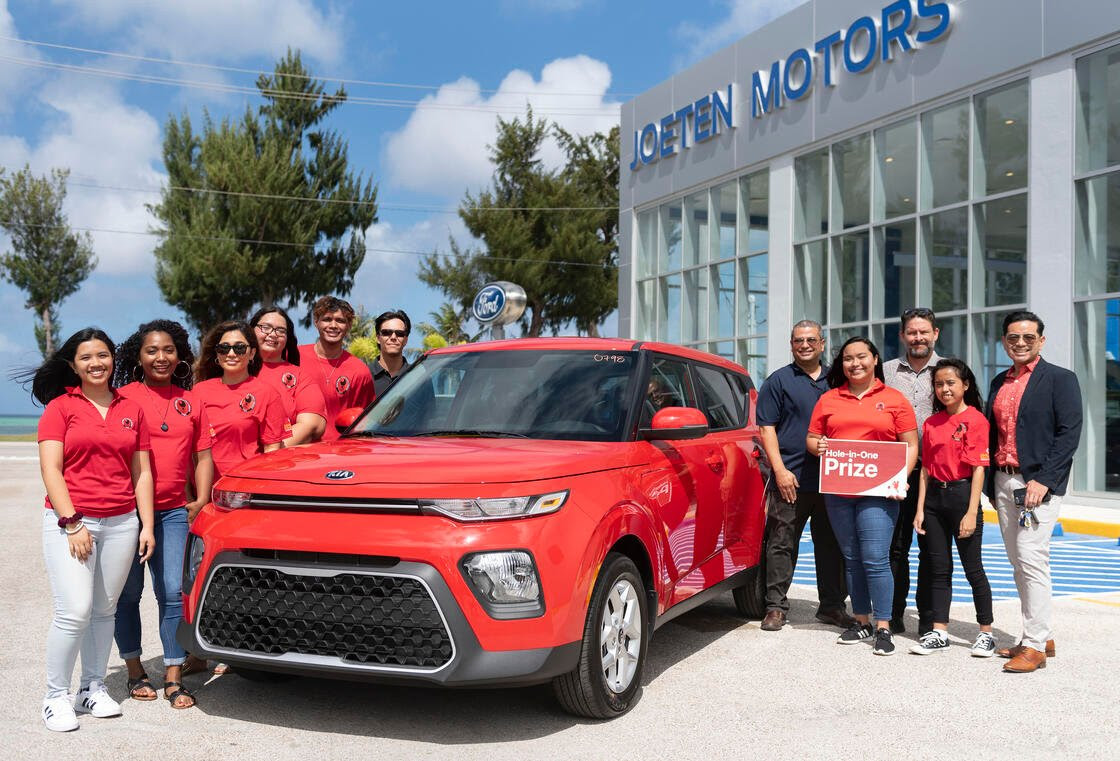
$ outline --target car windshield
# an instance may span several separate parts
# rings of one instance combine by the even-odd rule
[[[636,352],[611,352],[540,350],[484,350],[426,356],[397,381],[356,424],[349,436],[461,436],[606,441],[622,441],[637,362]]]

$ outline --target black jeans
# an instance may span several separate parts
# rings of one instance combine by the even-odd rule
[[[951,483],[943,488],[930,483],[926,496],[923,526],[926,533],[918,536],[920,552],[918,579],[918,595],[928,601],[928,608],[920,610],[920,620],[928,622],[930,629],[933,623],[948,623],[952,597],[952,579],[953,569],[952,546],[954,540],[968,581],[972,589],[977,622],[983,626],[993,623],[993,608],[991,588],[982,564],[981,552],[983,528],[983,514],[977,514],[976,529],[970,537],[959,537],[959,524],[967,512],[970,493],[970,480]]]
[[[847,594],[843,557],[829,521],[822,496],[815,492],[799,492],[795,503],[786,503],[777,491],[769,491],[767,495],[767,523],[764,555],[766,588],[765,598],[767,610],[777,609],[788,613],[789,607],[787,596],[797,561],[800,537],[808,520],[814,547],[819,605],[818,611],[846,610],[845,601]]]
[[[890,550],[890,562],[894,583],[894,593],[891,618],[902,620],[910,590],[910,570],[909,555],[915,533],[913,527],[917,504],[921,466],[919,462],[908,478],[908,489],[906,498],[900,503],[900,509]],[[926,631],[929,627],[921,628],[922,624],[927,623],[921,617],[921,612],[928,609],[928,601],[922,600],[922,591],[919,587],[916,600],[920,622],[920,631]]]

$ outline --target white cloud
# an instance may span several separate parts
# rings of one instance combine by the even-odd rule
[[[735,41],[781,15],[807,2],[807,0],[725,0],[728,10],[728,16],[712,26],[702,26],[689,22],[682,22],[677,29],[677,34],[685,43],[687,51],[678,62],[678,68],[682,68]]]
[[[475,80],[465,77],[441,87],[437,93],[422,100],[401,130],[389,135],[384,153],[390,182],[395,186],[458,199],[465,189],[475,190],[488,183],[493,171],[487,147],[496,141],[498,113],[504,118],[523,117],[528,103],[535,113],[578,135],[606,131],[618,123],[618,105],[603,99],[612,79],[608,66],[600,61],[581,55],[552,62],[543,67],[539,81],[526,71],[514,70],[506,76],[495,93],[484,94]],[[562,158],[559,148],[550,141],[543,151],[543,159],[548,166],[557,166]]]
[[[137,50],[190,60],[205,61],[216,57],[226,61],[261,55],[275,57],[283,53],[288,46],[301,49],[304,54],[325,63],[337,63],[343,54],[344,23],[341,14],[320,11],[311,0],[192,0],[188,2],[152,2],[148,0],[54,0],[54,4],[69,9],[82,24],[101,31],[124,31],[134,42]]]
[[[0,109],[6,112],[14,109],[19,101],[13,96],[17,93],[27,90],[30,84],[28,70],[11,63],[0,64]],[[0,56],[36,60],[40,57],[34,48],[4,39],[0,39]],[[8,0],[0,0],[0,37],[18,38],[19,34],[12,16],[8,9]]]

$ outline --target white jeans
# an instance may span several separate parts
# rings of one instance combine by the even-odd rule
[[[1020,508],[1014,504],[1013,490],[1024,488],[1026,484],[1021,474],[1009,474],[995,472],[995,505],[1008,558],[1012,566],[1014,578],[1021,603],[1022,623],[1021,643],[1038,651],[1045,651],[1045,643],[1053,637],[1051,626],[1052,604],[1052,590],[1050,570],[1050,548],[1051,536],[1059,515],[1062,498],[1052,494],[1048,503],[1041,504],[1033,511],[1039,522],[1026,529],[1019,525]]]
[[[82,665],[80,687],[104,680],[113,640],[116,605],[132,564],[133,555],[138,552],[139,522],[135,512],[109,518],[87,518],[83,521],[93,540],[92,552],[83,563],[70,555],[69,542],[64,530],[57,527],[57,517],[53,510],[43,510],[43,541],[44,555],[54,599],[54,614],[47,638],[47,698],[68,694],[76,660],[80,650]]]

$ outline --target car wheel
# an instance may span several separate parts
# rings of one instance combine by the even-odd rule
[[[765,615],[765,577],[761,563],[747,570],[747,580],[745,584],[732,590],[733,598],[735,606],[739,614],[747,618],[760,619]]]
[[[241,666],[231,667],[231,672],[249,681],[266,684],[287,682],[296,678],[296,676],[292,674],[261,670],[254,669]]]
[[[565,710],[576,715],[600,719],[612,718],[627,712],[637,700],[649,637],[649,624],[646,592],[639,572],[632,560],[620,554],[612,553],[606,557],[592,594],[587,614],[578,666],[572,671],[553,680],[553,688],[558,701]]]

